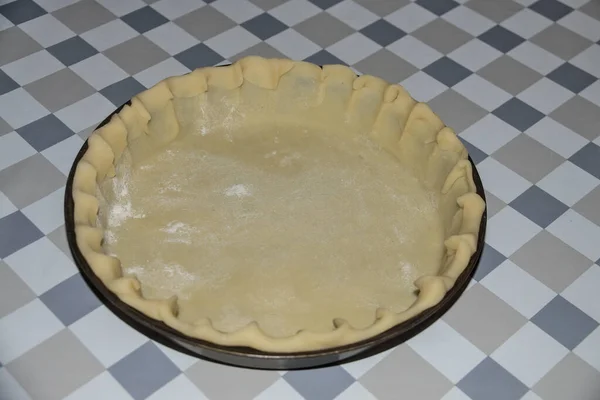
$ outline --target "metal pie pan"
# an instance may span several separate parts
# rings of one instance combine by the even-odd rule
[[[64,210],[67,239],[74,261],[87,284],[101,301],[124,322],[151,339],[164,345],[192,356],[224,364],[248,368],[281,370],[302,369],[332,365],[352,361],[371,356],[395,346],[409,339],[420,332],[442,316],[456,301],[467,287],[479,261],[483,248],[487,219],[487,210],[484,211],[480,225],[476,252],[472,256],[466,268],[440,303],[416,316],[366,340],[342,346],[313,351],[289,353],[269,353],[246,347],[223,346],[206,341],[189,337],[169,327],[162,322],[150,318],[123,302],[102,283],[92,270],[76,244],[72,190],[75,168],[87,150],[88,146],[86,141],[75,158],[67,180],[65,192]],[[485,194],[480,177],[471,158],[468,158],[472,165],[474,178],[478,194],[485,200]],[[119,112],[123,106],[132,104],[128,101],[107,117],[97,128],[101,127],[108,123],[111,117]]]

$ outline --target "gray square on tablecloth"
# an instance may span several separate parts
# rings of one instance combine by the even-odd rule
[[[598,79],[592,75],[567,62],[557,68],[548,74],[547,77],[552,80],[575,93],[579,93],[593,83]]]
[[[263,13],[243,23],[242,26],[247,30],[262,40],[265,40],[283,31],[289,27],[274,17],[267,13]]]
[[[129,74],[132,75],[142,71],[170,57],[164,50],[163,50],[144,36],[138,36],[111,48],[103,53],[112,61]]]
[[[467,150],[469,155],[472,160],[476,165],[488,157],[488,154],[487,154],[466,140],[460,137],[459,138]]]
[[[455,25],[448,22],[443,19],[436,19],[412,32],[411,35],[431,47],[437,50],[443,54],[447,54],[458,48],[473,39],[473,36],[459,28]]]
[[[57,400],[62,399],[79,387],[102,372],[103,368],[100,363],[69,329],[65,329],[58,333],[7,365],[8,370],[30,395],[33,400]]]
[[[88,58],[98,53],[98,52],[95,48],[78,36],[75,36],[49,47],[47,50],[60,61],[67,66],[72,65]]]
[[[490,218],[506,207],[506,203],[501,200],[497,197],[488,191],[486,189],[485,191],[487,211],[488,218]]]
[[[543,118],[544,114],[520,100],[516,98],[512,98],[492,112],[493,114],[522,132],[526,130]]]
[[[17,129],[18,134],[22,137],[33,147],[40,152],[69,137],[75,134],[65,124],[52,114],[50,114],[29,124]]]
[[[148,6],[141,8],[134,11],[121,17],[122,20],[134,29],[140,33],[144,33],[161,25],[168,22],[168,19],[154,9]]]
[[[457,386],[473,400],[518,400],[529,390],[525,385],[496,362],[490,358],[486,358],[460,381]]]
[[[489,245],[485,243],[483,248],[481,257],[475,273],[474,278],[479,281],[481,280],[491,272],[499,265],[506,260],[506,257]]]
[[[546,17],[554,21],[557,21],[568,14],[574,10],[564,3],[557,0],[538,0],[533,4],[529,6],[529,8]]]
[[[25,86],[23,88],[47,109],[51,112],[57,111],[89,96],[96,92],[92,87],[69,68],[65,68]]]
[[[558,24],[553,24],[529,39],[533,43],[550,52],[564,60],[568,60],[575,56],[590,46],[592,42],[576,33]]]
[[[535,315],[530,320],[560,343],[569,349],[572,350],[600,324],[561,296],[557,296]]]
[[[310,2],[323,9],[327,9],[341,2],[343,0],[309,0]]]
[[[553,119],[587,139],[592,141],[600,136],[599,122],[599,116],[600,108],[594,104],[580,96],[574,96],[552,112],[549,116]]]
[[[448,311],[443,318],[450,326],[485,353],[490,354],[520,329],[528,321],[522,315],[482,285],[477,283],[470,287]]]
[[[552,196],[536,186],[532,186],[510,203],[510,206],[543,228],[547,227],[566,211],[570,208]]]
[[[361,33],[382,46],[387,46],[392,43],[406,35],[406,33],[399,28],[383,19],[380,19],[367,26],[360,31]]]
[[[563,400],[567,399],[596,400],[600,391],[600,373],[572,352],[563,359],[534,386],[533,391],[545,400]]]
[[[548,232],[543,230],[525,244],[510,257],[511,260],[525,271],[557,293],[561,292],[572,283],[584,272],[590,267],[591,261],[581,254]]]
[[[12,131],[13,129],[8,123],[1,118],[0,119],[0,136],[2,136]]]
[[[7,93],[13,90],[18,88],[19,86],[17,83],[4,72],[0,69],[0,95]]]
[[[33,300],[37,297],[35,294],[29,287],[7,264],[0,260],[0,293],[2,293],[2,301],[0,301],[0,319],[5,316]],[[0,219],[0,227],[2,223]]]
[[[435,113],[439,115],[446,125],[455,130],[456,133],[459,134],[466,129],[485,116],[488,113],[482,108],[450,88],[429,102],[430,107]]]
[[[68,244],[65,227],[66,226],[62,225],[53,231],[47,234],[46,237],[58,248],[66,255],[72,260],[72,255]]]
[[[470,70],[452,60],[447,57],[442,57],[423,69],[424,72],[436,79],[445,85],[451,87],[455,85],[473,73]]]
[[[524,134],[520,134],[502,147],[493,153],[493,157],[498,161],[532,183],[536,183],[546,176],[565,161],[563,157],[548,148],[537,141]]]
[[[0,171],[0,191],[4,193],[16,207],[23,208],[37,201],[58,189],[65,184],[66,178],[59,170],[40,154],[36,154],[28,158],[12,165]],[[24,185],[23,182],[30,182],[31,184]]]
[[[590,221],[600,226],[600,207],[597,206],[600,204],[600,186],[598,186],[586,195],[573,206],[573,209],[586,218]]]
[[[46,292],[40,295],[40,299],[56,316],[63,324],[68,326],[95,309],[101,305],[99,300],[87,285],[80,274],[75,274]]]
[[[129,77],[110,85],[100,90],[100,93],[109,100],[116,106],[120,106],[132,98],[139,93],[147,89],[133,77]]]
[[[318,65],[327,65],[334,64],[345,65],[347,64],[324,49],[318,52],[306,58],[304,61],[312,63]]]
[[[493,61],[481,69],[477,71],[478,75],[511,94],[516,95],[542,78],[542,75],[512,58],[506,55],[504,55]]]
[[[117,17],[98,3],[92,0],[83,0],[57,10],[52,13],[57,19],[77,34],[80,34],[104,24],[113,20]]]
[[[284,375],[284,379],[299,393],[308,399],[332,400],[341,393],[354,382],[354,378],[340,366],[332,367],[288,372]]]
[[[32,0],[17,0],[6,4],[0,5],[0,15],[2,15],[16,25],[23,23],[46,14],[46,11]]]
[[[285,3],[287,1],[285,0],[250,0],[251,3],[266,11],[276,7]],[[208,4],[209,2],[204,1]]]
[[[592,175],[599,179],[600,179],[600,146],[599,146],[592,142],[590,142],[568,159],[573,163]],[[600,129],[600,123],[599,126]]]
[[[220,400],[239,399],[244,398],[253,399],[279,379],[281,379],[279,373],[267,370],[250,370],[208,362],[209,361],[200,360],[185,371],[185,375],[210,399]],[[223,382],[235,382],[235,385],[224,385]]]
[[[364,0],[353,0],[357,3],[361,5],[367,9],[381,17],[385,17],[393,12],[402,8],[409,4],[410,4],[410,0],[386,0],[382,1]]]
[[[236,26],[235,22],[212,7],[202,7],[173,21],[177,25],[199,40],[204,41],[211,38]]]
[[[360,378],[359,382],[373,394],[378,400],[398,400],[398,394],[402,392],[404,399],[439,400],[452,388],[452,383],[441,373],[406,344],[402,344],[396,348],[388,355],[374,366]]]
[[[294,30],[318,45],[324,48],[334,44],[353,33],[355,31],[340,20],[325,12],[321,12],[294,26]]]
[[[39,43],[37,42],[19,28],[19,27],[16,26],[0,31],[0,40],[2,44],[2,51],[0,51],[0,66],[7,64],[25,57],[42,49]]]
[[[499,23],[507,19],[523,9],[523,6],[512,0],[503,0],[499,1],[493,0],[469,0],[464,4],[469,8],[486,17],[498,23]]]
[[[589,16],[598,19],[596,20],[600,20],[600,5],[599,1],[589,0],[586,4],[579,8],[579,12],[580,11]]]
[[[175,59],[191,70],[198,68],[209,66],[213,66],[224,60],[224,58],[203,43],[200,43],[174,56]]]
[[[146,343],[110,367],[109,371],[115,378],[128,392],[135,400],[145,399],[150,395],[180,374],[180,371],[174,363],[150,341]]]
[[[480,35],[478,39],[504,53],[506,53],[525,41],[526,40],[515,33],[499,25],[497,25]]]
[[[459,6],[457,2],[453,0],[416,0],[417,4],[439,16],[440,16]]]
[[[0,219],[0,258],[4,258],[26,246],[43,237],[43,233],[19,210]]]
[[[398,83],[418,72],[418,69],[411,64],[386,49],[382,49],[354,65],[355,68],[365,74],[368,74],[379,77],[391,83]]]

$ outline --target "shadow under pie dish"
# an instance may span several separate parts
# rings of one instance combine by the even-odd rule
[[[401,87],[371,76],[358,76],[349,68],[337,65],[318,66],[305,62],[247,57],[229,66],[198,69],[186,75],[169,78],[135,97],[89,137],[85,151],[73,167],[71,191],[74,245],[102,285],[127,305],[185,337],[223,346],[240,346],[268,353],[290,354],[339,348],[368,340],[423,314],[440,303],[465,271],[481,243],[485,203],[477,187],[467,151],[451,129],[445,126],[427,105],[417,102]]]

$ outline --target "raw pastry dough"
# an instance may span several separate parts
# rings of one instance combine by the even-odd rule
[[[467,152],[456,136],[425,104],[416,102],[400,87],[371,76],[358,77],[347,67],[332,65],[320,67],[305,62],[247,57],[227,67],[202,68],[183,76],[169,78],[137,96],[105,125],[90,136],[87,152],[77,166],[73,183],[77,245],[95,274],[125,303],[189,336],[224,345],[241,345],[272,352],[295,352],[344,345],[374,336],[438,303],[455,282],[476,249],[478,231],[485,205],[476,192]]]

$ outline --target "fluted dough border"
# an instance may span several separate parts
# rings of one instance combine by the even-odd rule
[[[252,56],[240,60],[230,66],[201,68],[182,76],[172,77],[139,94],[104,126],[93,132],[88,140],[88,149],[75,168],[72,195],[73,199],[76,245],[96,276],[124,303],[188,336],[227,346],[245,346],[268,352],[286,353],[324,349],[348,344],[367,339],[417,315],[439,303],[465,269],[476,250],[478,233],[485,206],[483,199],[477,194],[471,165],[466,150],[453,131],[445,126],[426,104],[416,102],[400,85],[391,85],[376,77],[365,75],[359,77],[348,67],[336,65],[317,66],[313,64],[282,59],[268,59]],[[316,92],[307,95],[315,107],[309,111],[318,118],[318,105],[327,100],[344,112],[346,122],[361,126],[375,140],[402,160],[418,164],[421,177],[427,184],[438,187],[448,201],[442,207],[456,208],[451,221],[445,221],[447,228],[446,251],[440,275],[420,277],[415,283],[419,291],[418,299],[403,313],[395,313],[385,309],[377,309],[375,323],[364,329],[354,329],[346,320],[335,319],[333,331],[320,333],[304,330],[286,338],[274,338],[264,333],[255,321],[232,333],[224,333],[215,329],[208,318],[189,324],[177,318],[177,302],[175,298],[164,300],[149,300],[142,296],[140,283],[136,278],[123,276],[120,261],[104,252],[102,246],[104,232],[98,221],[99,201],[97,194],[98,184],[114,176],[117,163],[126,149],[142,154],[148,148],[166,144],[176,138],[180,129],[173,103],[216,91],[225,92],[261,90],[277,91],[280,86],[292,85],[299,80],[315,82]],[[440,181],[440,169],[445,173]]]

